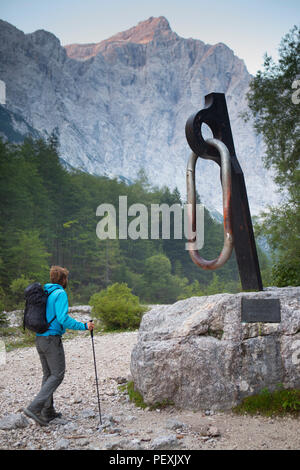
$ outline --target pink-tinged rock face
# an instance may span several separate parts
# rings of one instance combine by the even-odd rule
[[[86,44],[72,44],[64,46],[69,57],[78,60],[86,60],[97,55],[99,52],[104,53],[111,44],[112,44],[116,47],[125,43],[146,44],[154,39],[155,34],[159,33],[165,35],[165,36],[174,35],[166,18],[162,17],[155,18],[151,16],[148,20],[139,22],[137,26],[131,28],[123,32],[118,33],[111,37],[98,43]]]

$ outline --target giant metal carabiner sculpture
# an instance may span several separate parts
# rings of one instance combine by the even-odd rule
[[[195,264],[207,270],[213,270],[219,268],[224,265],[231,255],[233,247],[233,239],[231,217],[231,165],[229,152],[225,144],[219,140],[215,139],[207,139],[206,143],[216,148],[220,154],[221,164],[221,175],[223,199],[224,231],[224,243],[223,248],[218,258],[208,261],[200,256],[198,250],[189,250],[190,255]],[[195,168],[198,157],[193,151],[188,161],[187,172],[187,203],[192,205],[191,206],[189,225],[195,234],[197,230],[196,223],[196,200],[195,177]],[[194,242],[193,239],[188,241]]]
[[[200,256],[197,250],[189,250],[191,257],[196,264],[204,269],[216,269],[222,266],[229,258],[234,247],[243,290],[263,290],[261,277],[246,189],[242,170],[236,157],[225,97],[224,93],[211,93],[205,97],[205,108],[190,117],[186,124],[186,138],[193,152],[190,157],[187,170],[187,187],[188,201],[192,208],[189,219],[189,224],[193,232],[196,233],[195,202],[195,165],[198,157],[215,161],[221,168],[221,179],[223,195],[224,241],[224,246],[219,256],[215,260],[207,261]],[[201,127],[204,122],[210,127],[214,138],[205,140],[202,135]]]

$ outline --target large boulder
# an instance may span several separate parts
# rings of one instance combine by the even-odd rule
[[[285,288],[268,288],[261,292],[253,292],[194,297],[165,306],[156,306],[143,316],[139,332],[138,341],[132,352],[131,361],[131,372],[136,389],[142,394],[145,402],[149,404],[171,402],[182,408],[194,410],[207,409],[220,410],[228,409],[241,402],[244,397],[257,393],[266,387],[273,391],[279,384],[289,387],[300,387],[300,287],[289,287]],[[276,298],[280,299],[281,323],[241,323],[241,301],[242,297],[250,299],[265,299]]]

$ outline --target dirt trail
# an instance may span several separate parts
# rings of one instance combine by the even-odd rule
[[[106,428],[101,433],[98,429],[99,419],[91,342],[88,332],[64,342],[67,369],[64,381],[55,393],[55,408],[63,413],[64,420],[57,420],[46,427],[41,427],[29,419],[26,428],[6,430],[0,430],[0,449],[159,449],[178,449],[182,450],[207,449],[300,449],[300,432],[299,419],[289,418],[273,418],[238,416],[230,412],[222,413],[180,411],[172,407],[159,410],[140,409],[130,402],[126,394],[119,389],[119,383],[130,375],[130,353],[137,340],[137,332],[94,335],[101,400],[102,418]],[[20,413],[21,409],[27,406],[40,387],[41,368],[35,347],[14,350],[6,354],[6,363],[0,366],[0,419],[12,413]]]

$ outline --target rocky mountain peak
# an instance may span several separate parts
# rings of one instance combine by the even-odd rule
[[[57,47],[61,47],[60,41],[55,35],[45,30],[41,29],[26,35],[29,38],[38,46],[42,46],[42,47],[51,43]]]
[[[59,133],[61,158],[70,166],[82,169],[91,173],[133,180],[142,167],[152,183],[161,186],[166,185],[171,189],[177,186],[184,200],[186,191],[185,184],[186,165],[190,150],[185,138],[185,125],[188,117],[203,108],[205,95],[214,92],[225,93],[237,155],[245,176],[251,213],[256,214],[265,206],[276,203],[277,198],[272,176],[263,166],[264,145],[260,136],[256,135],[251,121],[245,123],[240,116],[247,108],[246,96],[251,78],[242,60],[235,56],[233,51],[221,43],[210,45],[199,40],[182,38],[172,31],[165,17],[151,17],[131,28],[96,44],[71,45],[64,48],[53,34],[40,30],[27,35],[7,23],[0,23],[0,79],[6,83],[6,119],[0,119],[0,129],[6,136],[9,121],[12,133],[27,134],[29,129],[33,129],[42,136],[48,136],[56,129]],[[197,165],[198,191],[202,202],[211,210],[223,210],[220,186],[218,192],[219,170],[214,162],[200,160]]]
[[[107,39],[98,43],[84,44],[72,44],[64,46],[69,57],[78,60],[86,60],[96,55],[100,52],[104,52],[110,45],[122,45],[127,43],[142,44],[146,44],[152,41],[155,37],[162,36],[168,37],[169,36],[177,36],[172,31],[168,21],[165,17],[162,16],[158,17],[150,17],[149,19],[140,22],[135,26],[123,32],[118,33]]]
[[[104,42],[126,41],[140,44],[144,44],[152,41],[154,37],[157,32],[164,33],[168,33],[172,32],[169,24],[166,18],[161,16],[156,18],[155,17],[151,17],[147,20],[139,22],[138,25],[131,28],[123,32],[116,34]]]

